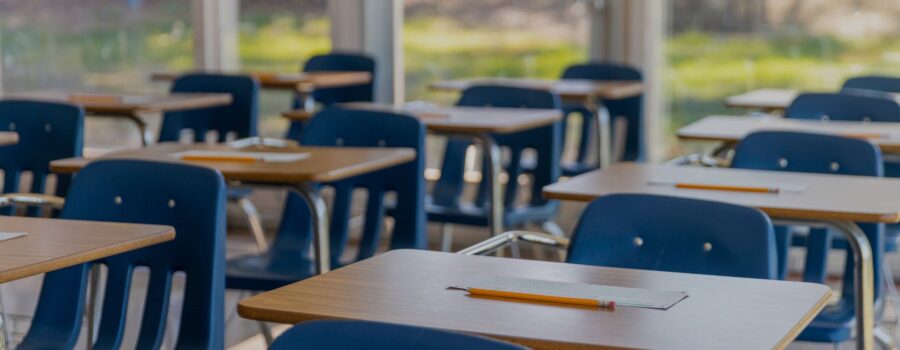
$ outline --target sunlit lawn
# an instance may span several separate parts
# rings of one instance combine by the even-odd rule
[[[758,88],[778,87],[814,91],[836,91],[847,77],[864,74],[887,74],[900,75],[900,39],[884,38],[847,42],[829,38],[807,36],[766,38],[758,36],[718,36],[696,32],[678,35],[670,38],[667,44],[666,90],[669,106],[669,136],[679,127],[709,114],[738,114],[746,111],[726,109],[722,100],[727,96]],[[671,150],[674,155],[683,152],[676,142]]]
[[[846,77],[873,72],[900,75],[900,38],[882,38],[848,41],[806,35],[786,36],[743,36],[688,32],[668,38],[664,80],[669,106],[664,117],[669,118],[669,134],[683,124],[712,113],[742,113],[725,109],[722,102],[726,96],[761,87],[782,87],[809,90],[836,90]],[[407,100],[424,99],[447,103],[455,97],[451,94],[428,92],[427,84],[442,79],[481,76],[557,78],[566,66],[586,59],[585,44],[572,39],[555,37],[534,29],[493,29],[463,26],[444,17],[407,17],[403,34]],[[50,68],[50,74],[98,88],[134,88],[134,80],[145,79],[146,69],[184,70],[192,67],[192,30],[179,21],[113,31],[101,29],[78,33],[45,33],[37,26],[4,33],[0,46],[5,54],[15,56],[9,62],[63,62],[65,68]],[[286,15],[242,18],[239,34],[239,55],[243,70],[297,71],[309,56],[330,51],[329,23],[327,19],[299,20]],[[288,93],[265,93],[262,100],[263,130],[271,134],[284,127],[284,122],[275,116],[291,105]],[[9,70],[6,78],[16,80],[15,71]],[[23,81],[25,87],[41,82]],[[671,152],[680,152],[678,145]]]

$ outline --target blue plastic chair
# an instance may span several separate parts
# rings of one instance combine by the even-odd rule
[[[93,349],[120,349],[126,322],[126,313],[133,272],[136,267],[148,267],[150,275],[136,349],[158,349],[163,341],[168,313],[173,274],[182,271],[186,279],[180,325],[176,346],[180,349],[222,349],[224,345],[224,289],[225,197],[224,180],[218,172],[208,168],[183,164],[136,160],[107,160],[92,162],[75,176],[60,218],[69,219],[169,225],[176,229],[176,240],[95,261],[108,267],[98,335]],[[46,274],[31,328],[18,349],[71,349],[78,339],[83,315],[87,273],[90,264],[83,264]]]
[[[567,257],[569,263],[652,270],[769,279],[776,278],[775,246],[771,221],[765,214],[757,209],[712,201],[642,194],[616,194],[601,197],[593,201],[586,207],[572,236]]]
[[[404,115],[383,112],[343,109],[332,107],[317,114],[308,124],[303,133],[302,144],[309,146],[383,147],[402,147],[416,150],[416,158],[412,162],[375,172],[327,184],[335,189],[334,204],[331,210],[330,235],[331,265],[337,267],[345,264],[340,259],[346,248],[349,236],[353,190],[362,188],[368,191],[362,237],[354,261],[368,258],[376,254],[382,233],[383,219],[386,213],[385,194],[392,192],[396,195],[390,214],[394,220],[390,249],[414,248],[423,249],[427,247],[424,207],[424,184],[425,128],[417,119]],[[292,192],[288,197],[277,236],[269,251],[263,254],[240,257],[228,262],[226,286],[231,289],[256,290],[269,290],[307,278],[315,274],[313,259],[308,254],[312,238],[310,212],[304,200]]]
[[[13,131],[19,135],[19,142],[15,145],[0,147],[0,167],[4,172],[4,181],[3,193],[19,192],[20,177],[23,172],[30,172],[32,176],[31,193],[44,193],[47,176],[50,175],[49,163],[54,160],[80,156],[83,146],[84,112],[82,108],[72,104],[21,100],[1,100],[0,105],[0,131]],[[67,191],[71,176],[67,175],[57,175],[55,194],[62,197]],[[41,207],[30,207],[25,214],[31,216],[41,216]],[[13,208],[2,208],[0,212],[7,215],[13,213]]]
[[[627,128],[623,160],[630,161],[642,161],[645,156],[645,150],[642,109],[643,101],[643,95],[617,100],[603,100],[601,104],[608,109],[612,121],[617,117],[624,117],[627,122]],[[580,117],[582,121],[581,135],[575,163],[571,164],[563,164],[562,171],[564,176],[574,176],[593,169],[597,166],[588,163],[589,145],[591,139],[595,137],[596,117],[582,103],[565,103],[564,108],[564,113],[567,117],[572,116]],[[562,75],[562,79],[615,80],[642,81],[642,73],[634,67],[623,65],[598,62],[574,65],[567,68]]]
[[[862,76],[858,77],[854,77],[846,80],[842,87],[842,90],[856,89],[859,90],[868,90],[893,93],[900,93],[900,77],[878,76]]]
[[[165,112],[158,140],[162,142],[167,141],[178,141],[183,130],[189,129],[193,131],[195,142],[204,142],[208,131],[216,131],[218,135],[218,142],[224,142],[229,133],[233,133],[238,138],[257,136],[258,103],[259,85],[254,79],[246,76],[235,76],[211,74],[190,74],[179,77],[174,82],[170,92],[177,93],[228,93],[232,95],[232,103],[226,106],[171,112]]]
[[[247,76],[220,75],[214,74],[188,74],[176,79],[171,89],[172,92],[193,93],[230,93],[233,101],[230,105],[212,108],[165,113],[159,137],[159,142],[178,141],[183,130],[192,130],[194,134],[194,141],[200,143],[205,142],[206,132],[217,131],[217,142],[226,142],[228,134],[233,134],[236,139],[257,136],[259,85],[257,81]],[[261,248],[266,246],[265,235],[261,230],[262,225],[255,206],[248,198],[252,192],[251,187],[228,187],[227,200],[238,204],[245,215],[258,246]]]
[[[754,133],[747,136],[737,145],[731,167],[749,169],[867,176],[881,176],[883,172],[881,153],[877,147],[865,140],[829,135],[789,132],[768,131]],[[841,300],[837,305],[826,307],[797,339],[801,340],[835,343],[849,339],[855,318],[853,281],[854,281],[853,259],[847,259],[843,283],[843,292]],[[799,242],[806,246],[807,252],[804,280],[812,282],[824,283],[828,251],[832,249],[832,235],[825,229],[811,229],[805,242]],[[872,246],[874,273],[877,281],[881,281],[883,261],[884,243],[884,224],[859,224]],[[786,263],[792,238],[789,228],[780,227],[776,230],[779,258],[779,277],[784,278],[787,269]],[[874,285],[875,301],[881,298],[882,282]],[[834,247],[839,247],[839,241],[835,241]]]
[[[304,72],[330,71],[359,71],[371,73],[372,79],[370,83],[351,86],[333,88],[317,89],[312,93],[313,100],[326,106],[330,106],[338,103],[359,102],[370,102],[374,100],[374,82],[376,63],[373,58],[361,54],[345,53],[335,53],[314,56],[307,61],[304,67]],[[295,139],[300,138],[303,124],[299,122],[292,122],[286,138]],[[294,108],[302,108],[304,101],[295,98]]]
[[[784,114],[786,118],[797,119],[807,119],[853,121],[890,122],[900,122],[900,104],[891,99],[866,94],[848,93],[804,93],[795,98]]]
[[[891,98],[887,98],[883,95],[854,91],[837,94],[829,93],[802,94],[796,98],[786,111],[785,117],[795,119],[822,119],[826,117],[831,120],[870,122],[900,122],[900,104]],[[897,242],[900,237],[900,225],[888,225],[886,231],[886,251],[892,252],[897,250]],[[884,162],[884,176],[891,177],[900,177],[900,163],[893,161]]]
[[[562,136],[560,122],[547,126],[510,134],[491,135],[500,147],[509,148],[510,158],[504,169],[509,179],[505,188],[503,227],[520,226],[530,223],[553,223],[558,209],[558,202],[545,199],[540,195],[542,187],[556,182],[560,174],[560,160]],[[483,176],[474,203],[464,202],[462,197],[465,187],[463,176],[466,148],[472,143],[467,140],[450,138],[447,143],[442,166],[440,179],[436,182],[426,206],[429,221],[451,224],[487,226],[489,222],[489,176]],[[464,91],[457,105],[462,106],[484,106],[508,108],[529,108],[560,109],[559,98],[551,93],[538,90],[501,86],[473,86]],[[519,189],[518,176],[526,171],[534,176],[530,186],[531,199],[523,205],[515,206],[516,196]],[[536,162],[530,170],[523,167],[523,151],[533,148],[537,157]]]
[[[379,350],[452,350],[460,349],[475,350],[526,350],[526,347],[484,337],[420,327],[394,324],[359,321],[320,320],[306,322],[296,325],[277,338],[269,349],[274,350],[291,350],[296,349],[319,350],[354,350],[358,349]]]

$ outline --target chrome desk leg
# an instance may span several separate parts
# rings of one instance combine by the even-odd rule
[[[856,294],[856,312],[857,322],[856,327],[857,349],[873,350],[874,332],[873,289],[874,285],[872,249],[864,233],[855,223],[847,221],[834,221],[829,223],[845,236],[854,255],[855,271],[854,289]]]
[[[97,318],[96,311],[98,302],[100,274],[101,272],[99,264],[93,264],[88,273],[89,285],[88,298],[86,308],[87,334],[85,338],[85,349],[92,349],[95,338],[96,318]]]
[[[611,118],[607,108],[597,103],[593,97],[586,99],[585,104],[586,108],[592,112],[597,118],[597,124],[598,165],[601,169],[606,168],[612,161],[611,157],[613,153],[611,149],[612,145],[611,134]]]
[[[294,189],[307,203],[311,211],[313,223],[314,235],[314,249],[316,261],[317,274],[323,274],[330,271],[330,249],[327,208],[317,189],[311,183],[304,183],[294,187]]]
[[[716,147],[710,154],[712,157],[724,160],[728,160],[730,163],[730,156],[736,147],[737,143],[735,142],[724,142]]]
[[[0,350],[5,350],[10,348],[10,343],[8,325],[6,321],[5,311],[3,307],[3,302],[1,297],[0,300]]]
[[[854,284],[856,316],[857,321],[856,325],[857,349],[862,350],[871,350],[874,346],[874,312],[873,308],[874,300],[873,291],[874,285],[872,249],[864,232],[854,222],[837,220],[833,221],[817,221],[786,219],[774,219],[773,223],[781,225],[792,225],[831,228],[845,236],[854,259],[854,271],[855,275]]]
[[[897,350],[897,345],[892,332],[889,330],[881,326],[879,326],[874,328],[874,335],[875,339],[879,344],[881,349],[888,350]]]
[[[265,236],[264,229],[261,222],[260,216],[256,207],[253,202],[246,198],[239,198],[237,201],[245,215],[250,226],[250,231],[256,242],[259,252],[264,254],[268,249],[268,244]]]
[[[504,207],[503,190],[500,181],[500,175],[502,171],[502,153],[500,147],[490,135],[482,134],[475,137],[476,141],[480,143],[483,148],[483,152],[489,166],[490,186],[491,199],[490,202],[490,220],[491,235],[495,236],[503,233],[503,217]],[[509,179],[509,181],[515,181],[515,179]]]
[[[316,101],[312,95],[312,91],[297,88],[294,92],[296,100],[302,101],[301,108],[305,111],[310,113],[315,112],[316,106]]]
[[[449,252],[452,250],[453,242],[453,229],[452,224],[442,223],[441,226],[441,251],[445,252]]]
[[[149,131],[146,123],[139,114],[142,112],[135,112],[134,114],[130,114],[126,115],[136,126],[138,128],[141,138],[142,146],[146,147],[153,143],[154,137],[153,133]]]

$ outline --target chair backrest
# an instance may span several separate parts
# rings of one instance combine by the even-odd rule
[[[510,134],[492,135],[499,146],[509,149],[510,159],[505,170],[509,176],[505,191],[506,208],[510,209],[515,200],[519,185],[517,179],[524,170],[521,164],[523,152],[529,149],[535,150],[537,158],[536,166],[532,171],[534,179],[531,184],[531,195],[530,205],[541,205],[557,202],[544,199],[540,194],[542,187],[556,182],[560,174],[559,162],[561,154],[562,132],[559,122],[547,126]],[[546,91],[514,87],[485,85],[471,87],[465,90],[456,104],[462,106],[510,108],[561,109],[559,97]],[[432,194],[434,204],[454,207],[459,203],[464,189],[464,162],[466,149],[472,142],[449,138],[445,151],[440,178],[435,185]],[[486,203],[489,196],[487,176],[483,176],[476,203]],[[488,169],[486,164],[482,169]]]
[[[348,53],[332,53],[324,55],[318,55],[309,59],[304,66],[304,72],[329,71],[360,71],[369,72],[372,76],[372,82],[355,86],[321,89],[316,89],[312,95],[315,100],[327,106],[337,103],[356,102],[369,102],[373,101],[374,87],[374,81],[376,64],[374,59],[365,55]]]
[[[376,111],[344,109],[332,107],[316,114],[309,122],[301,138],[303,144],[309,146],[384,147],[395,147],[410,148],[416,151],[416,160],[405,164],[329,184],[335,188],[334,204],[331,210],[332,219],[329,227],[332,265],[340,266],[339,260],[347,245],[354,189],[367,189],[365,222],[356,260],[368,258],[376,253],[382,233],[386,194],[393,193],[396,205],[391,212],[394,221],[390,249],[408,248],[423,249],[427,246],[424,206],[425,186],[424,174],[425,154],[425,128],[418,119],[405,115]],[[296,261],[297,247],[306,247],[309,242],[309,210],[305,202],[295,194],[291,194],[288,199],[278,236],[272,246],[274,259],[284,258],[291,262]]]
[[[882,176],[883,170],[880,150],[875,146],[866,140],[832,135],[782,131],[763,131],[749,134],[738,144],[731,164],[734,168],[814,173],[827,173],[847,175],[874,176]]]
[[[193,130],[195,142],[204,142],[207,131],[216,131],[218,135],[218,142],[224,142],[229,133],[235,134],[236,138],[252,137],[257,135],[258,106],[259,85],[252,77],[209,74],[190,74],[179,77],[174,82],[170,92],[177,93],[229,93],[232,97],[232,103],[226,106],[170,112],[165,113],[158,141],[178,141],[183,130]]]
[[[174,273],[181,272],[185,277],[182,313],[176,348],[222,349],[224,345],[224,287],[225,190],[223,177],[216,171],[208,168],[184,164],[137,160],[107,160],[91,163],[75,176],[61,218],[70,219],[169,225],[176,229],[176,238],[172,241],[95,261],[108,269],[96,348],[113,349],[121,347],[133,274],[136,267],[147,267],[150,274],[141,322],[132,326],[140,326],[137,349],[158,349],[163,340]],[[45,278],[34,320],[25,342],[57,337],[67,333],[72,346],[80,333],[84,292],[76,287],[80,284],[83,289],[87,263],[67,269],[48,273]]]
[[[854,89],[869,90],[893,93],[900,93],[900,77],[878,76],[861,76],[855,77],[846,80],[841,89]]]
[[[627,128],[623,160],[630,161],[643,160],[645,155],[642,109],[643,103],[643,95],[617,100],[602,100],[602,104],[609,110],[611,117],[623,116],[627,122]],[[637,69],[631,66],[619,64],[598,62],[592,62],[583,64],[578,64],[567,67],[560,78],[567,79],[612,80],[643,81],[642,73]]]
[[[306,72],[329,71],[358,71],[367,72],[371,75],[372,79],[369,83],[351,86],[318,89],[314,90],[311,96],[316,102],[329,106],[339,103],[358,102],[369,102],[374,101],[374,87],[376,64],[373,58],[360,54],[335,52],[328,54],[314,56],[307,61],[303,69]],[[304,122],[292,121],[285,138],[297,140],[301,136]],[[303,107],[305,102],[296,97],[292,107],[296,109]]]
[[[601,197],[591,202],[584,211],[572,237],[567,262],[572,263],[627,268],[770,279],[775,277],[775,249],[772,225],[768,217],[757,209],[723,203],[693,199],[641,194],[618,194]]]
[[[867,94],[845,93],[806,93],[798,96],[790,105],[785,113],[785,117],[796,119],[808,119],[854,121],[891,122],[900,122],[900,105],[895,100]]]
[[[420,349],[441,350],[461,349],[476,350],[524,350],[528,348],[518,345],[484,337],[413,326],[361,321],[324,320],[305,322],[294,326],[275,340],[269,350],[280,350],[304,349],[313,350],[348,350],[359,349],[382,350],[416,350]]]
[[[42,194],[45,190],[46,177],[49,173],[49,163],[54,160],[80,156],[83,148],[84,110],[79,106],[63,103],[17,100],[2,100],[0,104],[0,131],[12,131],[18,133],[19,141],[16,145],[0,147],[0,167],[4,172],[4,193],[19,192],[20,177],[23,172],[30,172],[32,176],[30,192]],[[61,196],[65,194],[71,177],[66,175],[59,175],[57,181],[55,193]],[[29,208],[28,215],[34,216],[40,214],[39,208]],[[3,211],[9,213],[10,208]]]
[[[879,148],[866,140],[832,135],[779,131],[762,131],[745,136],[738,145],[731,163],[732,168],[781,171],[882,177],[884,171],[881,153]],[[884,242],[884,226],[880,224],[869,224],[859,223],[860,228],[864,231],[872,247],[874,272],[878,277],[881,273]],[[853,287],[852,259],[848,258],[842,297],[849,302],[854,294]],[[881,282],[874,285],[876,301],[881,294]]]

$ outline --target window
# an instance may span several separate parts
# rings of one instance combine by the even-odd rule
[[[133,0],[129,1],[79,0],[67,1],[65,5],[48,0],[10,1],[0,0],[0,73],[3,90],[8,92],[55,88],[115,91],[145,91],[153,88],[148,82],[148,72],[164,69],[190,69],[193,65],[193,49],[189,2],[172,0],[152,1]]]
[[[62,5],[59,1],[43,0],[14,1],[0,0],[0,90],[7,92],[54,89],[120,92],[164,91],[168,85],[150,83],[149,76],[151,72],[164,70],[181,71],[193,68],[193,38],[189,1],[173,0],[140,1],[71,0]],[[137,133],[130,122],[119,119],[89,118],[86,122],[86,146],[107,148],[139,144]]]
[[[444,1],[436,0],[405,0],[404,52],[407,100],[445,100],[453,96],[429,93],[427,87],[432,82],[445,79],[486,76],[558,78],[567,65],[587,60],[588,18],[586,4],[578,0],[542,0],[538,1],[498,0],[489,1],[473,0]]]
[[[239,30],[239,62],[242,71],[285,72],[296,72],[301,70],[304,63],[310,56],[331,52],[330,22],[327,16],[327,1],[323,0],[247,0],[240,1]],[[282,137],[287,129],[287,121],[280,117],[281,113],[291,107],[292,93],[285,91],[263,90],[260,99],[260,110],[259,131],[262,136],[271,137]]]
[[[751,1],[675,0],[670,3],[665,82],[668,99],[667,115],[671,116],[669,136],[685,124],[711,114],[741,114],[747,111],[724,108],[724,97],[758,88],[787,88],[817,91],[837,91],[847,77],[863,74],[885,74],[900,75],[900,3],[894,0],[826,1],[804,0],[755,0]],[[699,146],[695,144],[682,144],[669,139],[671,155],[682,154]]]

